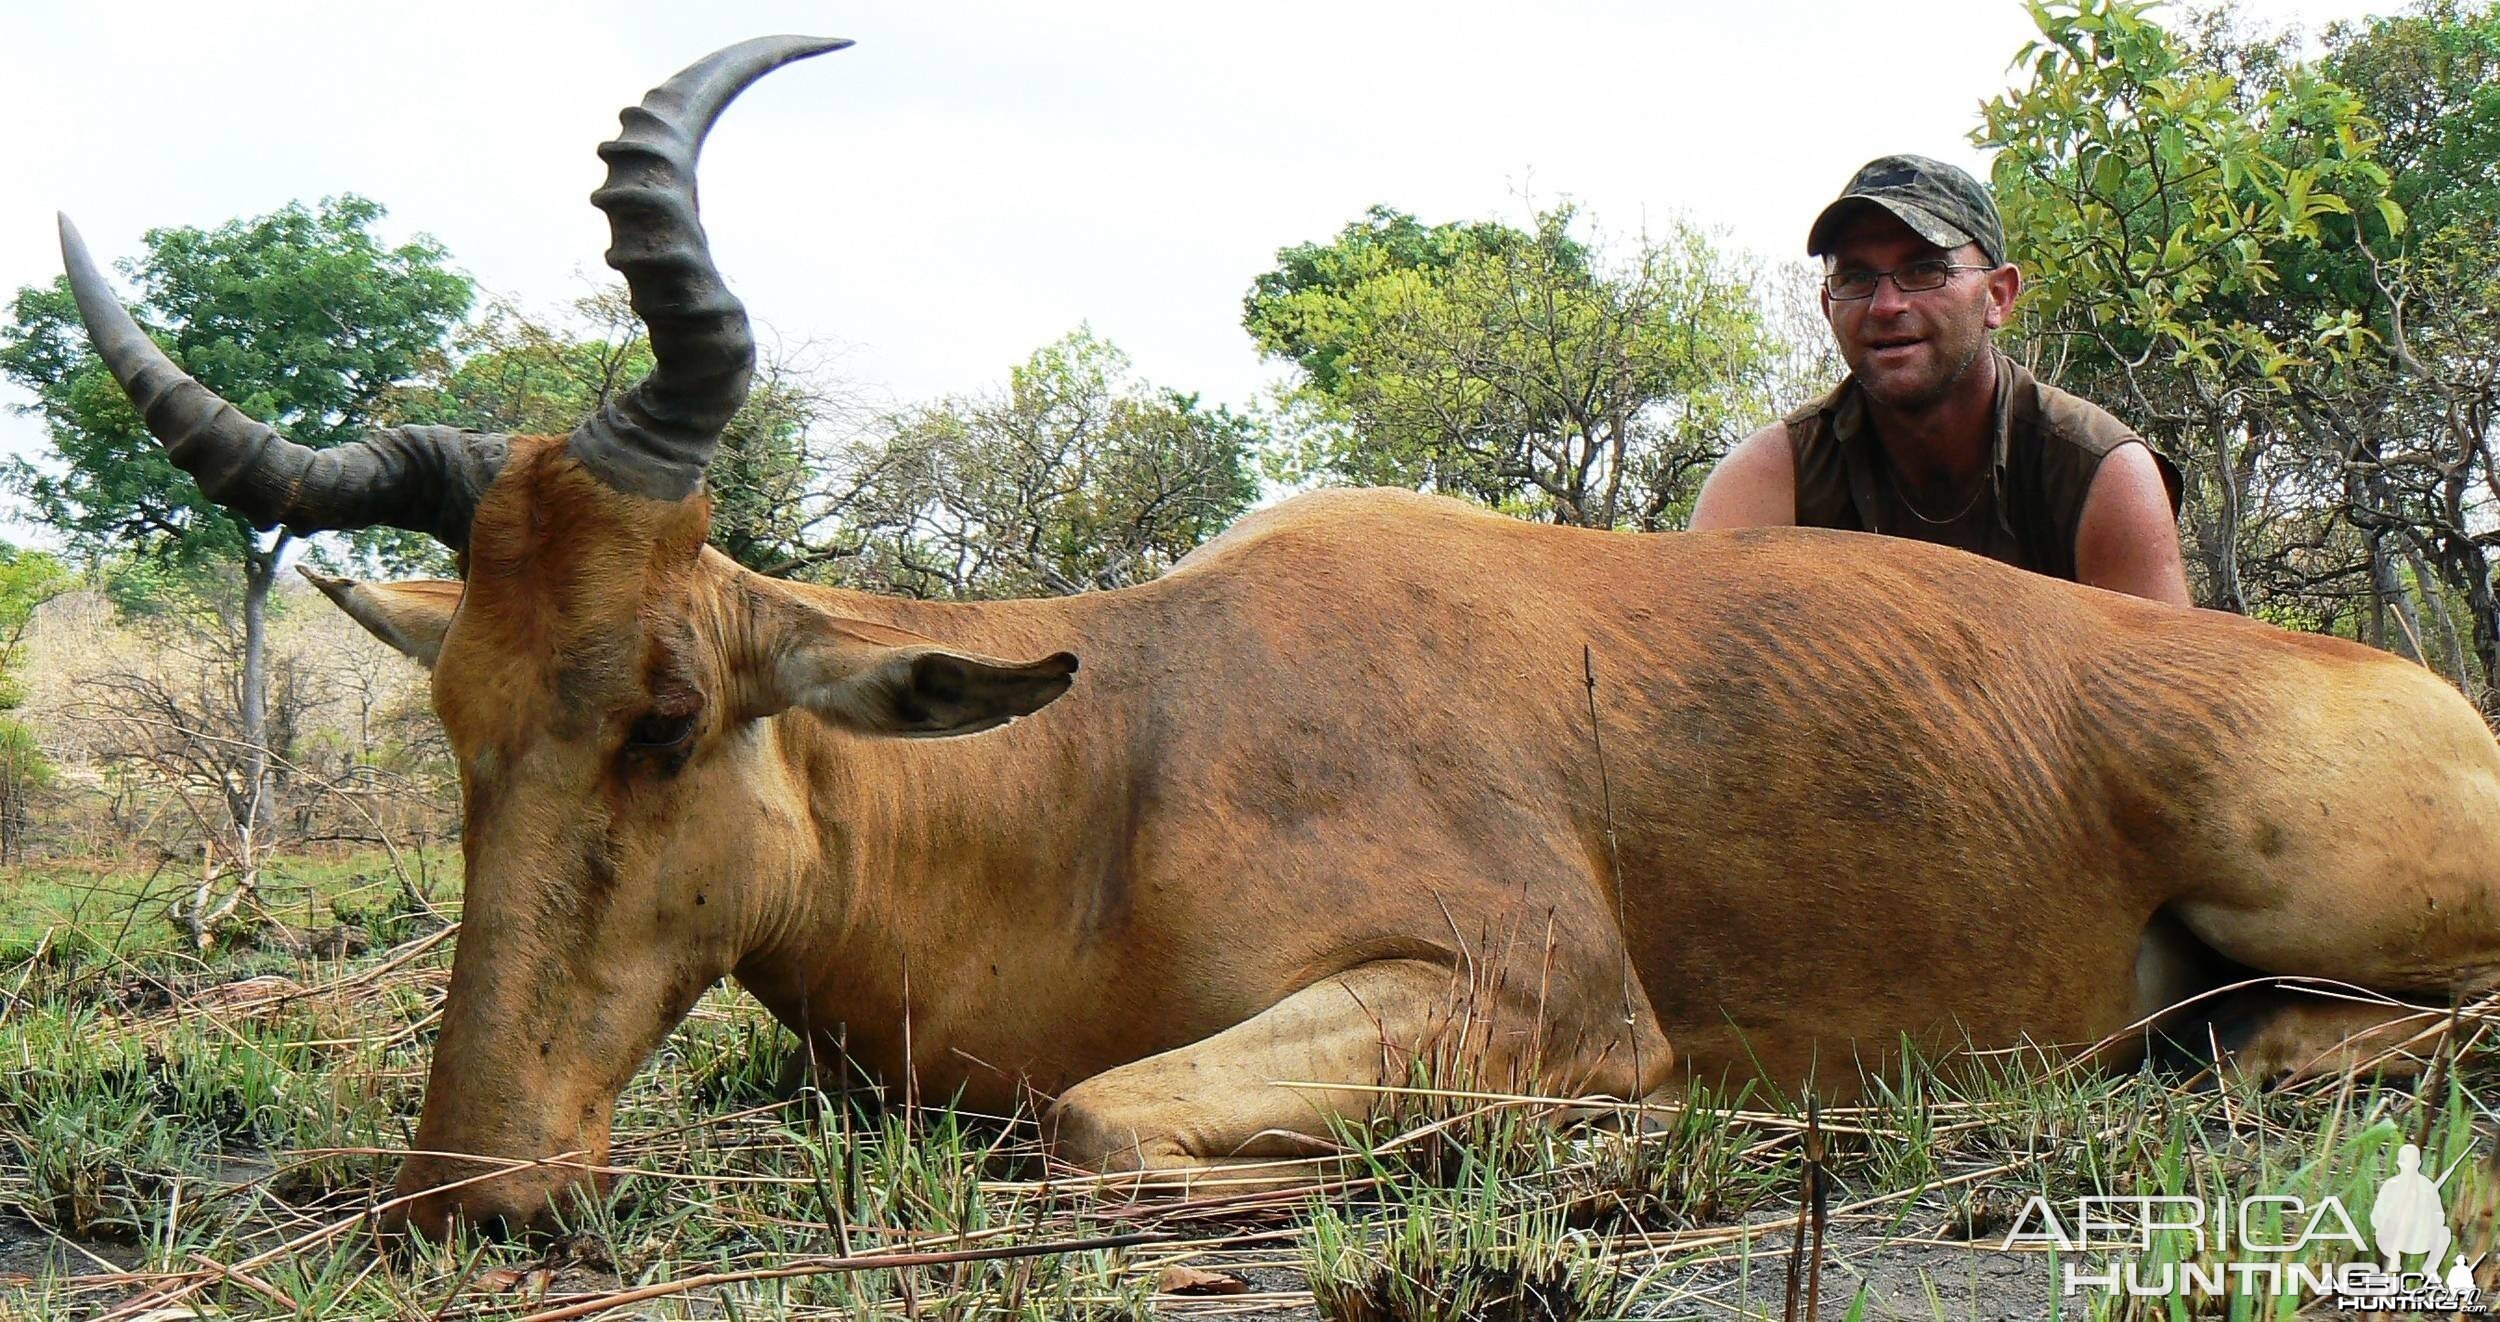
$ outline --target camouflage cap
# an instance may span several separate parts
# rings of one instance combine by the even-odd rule
[[[1850,179],[1841,196],[1819,213],[1809,233],[1808,256],[1823,256],[1837,243],[1845,221],[1863,205],[1880,206],[1930,242],[1950,250],[1971,242],[1979,245],[1990,264],[2003,263],[2005,250],[2002,224],[1992,196],[1984,185],[1958,167],[1918,155],[1891,155],[1867,163]]]

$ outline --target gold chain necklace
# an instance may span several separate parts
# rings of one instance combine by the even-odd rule
[[[1977,484],[1971,497],[1961,510],[1945,518],[1935,518],[1925,515],[1909,497],[1896,469],[1887,456],[1884,465],[1888,482],[1892,487],[1898,501],[1904,509],[1921,522],[1933,526],[1948,526],[1959,522],[1970,514],[1993,485],[1984,474],[1981,482]]]

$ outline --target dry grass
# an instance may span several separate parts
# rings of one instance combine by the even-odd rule
[[[414,1121],[432,1023],[446,983],[449,930],[434,930],[357,959],[183,963],[106,944],[65,968],[40,944],[0,969],[0,1241],[0,1310],[13,1316],[172,1317],[197,1308],[221,1315],[422,1318],[729,1317],[1106,1318],[1273,1315],[1356,1319],[1784,1316],[1791,1277],[1822,1297],[1825,1315],[1985,1317],[2004,1286],[1957,1279],[1955,1263],[1988,1264],[2025,1197],[2159,1190],[2338,1193],[2362,1207],[2392,1141],[2421,1140],[2436,1165],[2487,1152],[2494,1076],[2478,1041],[2495,1019],[2479,1004],[2433,1031],[2471,1041],[2459,1064],[2404,1088],[2334,1078],[2271,1093],[2193,1090],[2151,1075],[2112,1079],[2014,1052],[1947,1080],[1913,1065],[1880,1082],[1866,1106],[1821,1108],[1812,1125],[1791,1106],[1700,1090],[1640,1110],[1417,1081],[1373,1128],[1347,1132],[1340,1173],[1304,1188],[1140,1198],[1045,1162],[1028,1119],[777,1092],[789,1039],[746,999],[723,991],[706,999],[621,1102],[610,1170],[628,1179],[553,1245],[450,1244],[400,1256],[378,1252],[373,1221]],[[1828,1189],[1825,1251],[1792,1260],[1807,1150],[1818,1143]],[[2495,1187],[2483,1163],[2467,1162],[2450,1205],[2487,1245]],[[2050,1308],[2049,1263],[2032,1257],[2014,1277]],[[2213,1316],[2279,1316],[2256,1300],[2234,1300]],[[1157,1296],[1158,1285],[1186,1283],[1238,1293]],[[2132,1316],[2068,1303],[2067,1316]]]

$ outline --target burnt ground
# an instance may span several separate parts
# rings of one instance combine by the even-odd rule
[[[1867,1291],[1866,1320],[1918,1319],[1922,1322],[2035,1322],[2050,1315],[2050,1264],[2039,1255],[1999,1252],[1992,1246],[1906,1239],[1836,1224],[1827,1236],[1820,1313],[1823,1318],[1842,1319],[1859,1289]],[[1786,1282],[1785,1238],[1767,1234],[1752,1254],[1723,1250],[1663,1259],[1640,1284],[1639,1295],[1609,1315],[1629,1319],[1780,1319],[1784,1314]],[[1156,1315],[1176,1319],[1226,1319],[1241,1322],[1316,1322],[1322,1315],[1308,1303],[1300,1271],[1280,1264],[1293,1259],[1294,1249],[1212,1255],[1204,1265],[1238,1273],[1254,1287],[1248,1295],[1156,1299]],[[87,1274],[139,1266],[145,1250],[133,1245],[69,1242],[15,1215],[0,1216],[0,1278]],[[528,1282],[530,1293],[562,1298],[623,1288],[615,1274],[571,1265]],[[649,1315],[623,1308],[608,1316],[619,1320]],[[686,1310],[693,1315],[729,1316],[698,1307]]]
[[[1975,1244],[1888,1234],[1883,1227],[1835,1224],[1827,1232],[1818,1317],[1844,1319],[1857,1293],[1865,1291],[1865,1322],[2038,1322],[2052,1314],[2050,1261],[2038,1254],[1999,1251],[1993,1243]],[[1786,1316],[1787,1238],[1783,1233],[1765,1233],[1749,1253],[1728,1249],[1662,1257],[1653,1265],[1626,1264],[1642,1273],[1635,1297],[1620,1302],[1606,1317],[1633,1319],[1779,1320]],[[1249,1265],[1237,1258],[1235,1269],[1257,1288],[1249,1295],[1220,1299],[1158,1301],[1158,1314],[1175,1318],[1240,1319],[1246,1322],[1316,1322],[1321,1314],[1304,1301],[1302,1273],[1287,1266]]]

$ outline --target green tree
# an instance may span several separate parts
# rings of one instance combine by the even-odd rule
[[[1276,268],[1257,277],[1244,303],[1244,324],[1264,353],[1294,361],[1318,391],[1342,391],[1364,340],[1365,327],[1348,313],[1357,291],[1368,282],[1398,270],[1444,276],[1466,259],[1495,253],[1530,241],[1518,230],[1496,222],[1457,222],[1425,227],[1411,215],[1376,203],[1328,243],[1306,243],[1279,250]],[[1587,254],[1574,242],[1555,255],[1584,276]]]
[[[2030,278],[2018,330],[2052,374],[2116,407],[2187,469],[2194,498],[2189,524],[2209,603],[2237,611],[2251,607],[2243,553],[2283,513],[2272,483],[2311,480],[2315,472],[2291,446],[2295,394],[2345,391],[2354,362],[2372,351],[2373,332],[2352,295],[2311,278],[2329,249],[2404,223],[2373,153],[2375,130],[2350,91],[2298,61],[2207,59],[2131,0],[2034,0],[2029,7],[2041,35],[2017,56],[2028,81],[1986,104],[1976,142],[1997,152],[1992,173],[2013,256]]]
[[[610,393],[628,388],[652,370],[648,341],[620,282],[583,297],[556,316],[535,315],[500,301],[459,333],[449,353],[418,381],[394,394],[384,409],[391,421],[430,422],[512,434],[566,434],[601,407]],[[823,458],[816,436],[829,422],[849,416],[851,403],[838,384],[806,366],[805,354],[767,350],[760,358],[746,401],[727,426],[705,480],[713,500],[711,544],[741,563],[768,575],[783,576],[831,558],[825,500],[817,485]]]
[[[1330,242],[1285,249],[1246,300],[1244,323],[1265,354],[1294,363],[1301,377],[1286,404],[1295,432],[1275,467],[1279,477],[1407,485],[1464,495],[1526,515],[1581,526],[1657,528],[1680,522],[1707,467],[1766,413],[1775,353],[1749,284],[1699,231],[1679,224],[1663,240],[1643,240],[1619,260],[1573,233],[1578,214],[1567,205],[1540,213],[1531,232],[1488,223],[1422,226],[1409,215],[1376,207]]]
[[[0,712],[15,710],[24,703],[26,695],[17,673],[23,658],[22,649],[25,634],[41,607],[76,585],[76,576],[57,556],[44,551],[20,549],[0,543]]]
[[[652,370],[653,362],[647,341],[620,283],[609,283],[551,315],[533,313],[509,301],[495,300],[454,335],[448,352],[415,381],[392,393],[383,407],[396,421],[427,422],[516,435],[565,435],[598,408],[611,393],[628,388]]]
[[[18,674],[26,631],[43,605],[74,586],[76,579],[57,557],[41,551],[25,551],[0,544],[0,864],[19,862],[28,820],[28,795],[52,782],[54,770],[30,727],[10,714],[24,703],[26,695]]]
[[[853,585],[920,596],[1056,595],[1129,585],[1150,579],[1240,514],[1258,494],[1253,459],[1262,434],[1253,422],[1222,407],[1206,408],[1193,396],[1143,383],[1118,348],[1082,329],[1040,349],[1011,372],[1004,391],[940,400],[887,419],[881,433],[852,447],[836,465],[833,513],[843,529],[843,553],[835,578]]]
[[[2376,156],[2392,175],[2388,193],[2409,218],[2412,233],[2433,236],[2453,226],[2489,227],[2500,214],[2500,55],[2500,5],[2460,5],[2453,0],[2428,0],[2406,14],[2329,27],[2324,73],[2357,95],[2380,130]]]
[[[144,254],[124,267],[139,292],[133,312],[181,367],[238,408],[309,446],[325,448],[356,436],[377,422],[376,409],[392,390],[441,356],[446,336],[471,305],[471,282],[451,269],[444,249],[422,237],[391,247],[373,232],[384,210],[372,201],[346,195],[220,226],[149,231]],[[260,826],[266,798],[266,617],[271,589],[294,540],[285,530],[259,532],[211,502],[166,457],[89,347],[65,280],[19,290],[0,338],[0,371],[30,390],[54,443],[56,463],[15,462],[7,480],[76,551],[99,559],[134,554],[163,570],[193,576],[240,572],[244,638],[239,738],[254,752],[236,824],[248,842]],[[386,532],[355,539],[361,552],[389,560],[409,542]]]
[[[2490,257],[2500,246],[2500,6],[2433,0],[2407,14],[2330,28],[2324,72],[2354,93],[2381,130],[2375,153],[2390,175],[2387,191],[2408,223],[2386,234],[2332,249],[2319,263],[2325,283],[2366,300],[2382,350],[2361,372],[2365,391],[2305,402],[2336,439],[2353,492],[2348,516],[2368,539],[2380,599],[2403,587],[2418,588],[2426,624],[2400,612],[2407,647],[2472,689],[2471,674],[2479,668],[2485,708],[2500,719],[2500,596],[2493,583],[2500,543],[2500,275]],[[2467,621],[2462,630],[2453,622],[2451,599]]]
[[[2500,550],[2500,469],[2493,433],[2500,402],[2500,286],[2487,255],[2500,243],[2500,9],[2432,0],[2408,15],[2330,28],[2324,60],[2307,60],[2291,35],[2248,29],[2232,11],[2206,12],[2175,33],[2123,0],[2065,0],[2033,9],[2042,37],[2023,52],[2026,83],[1988,105],[1980,142],[2000,149],[1995,175],[2017,256],[2034,277],[2020,324],[2033,355],[2080,392],[2110,400],[2189,469],[2191,542],[2211,602],[2301,626],[2351,633],[2441,668],[2500,717],[2500,595],[2493,590],[2493,553]]]

